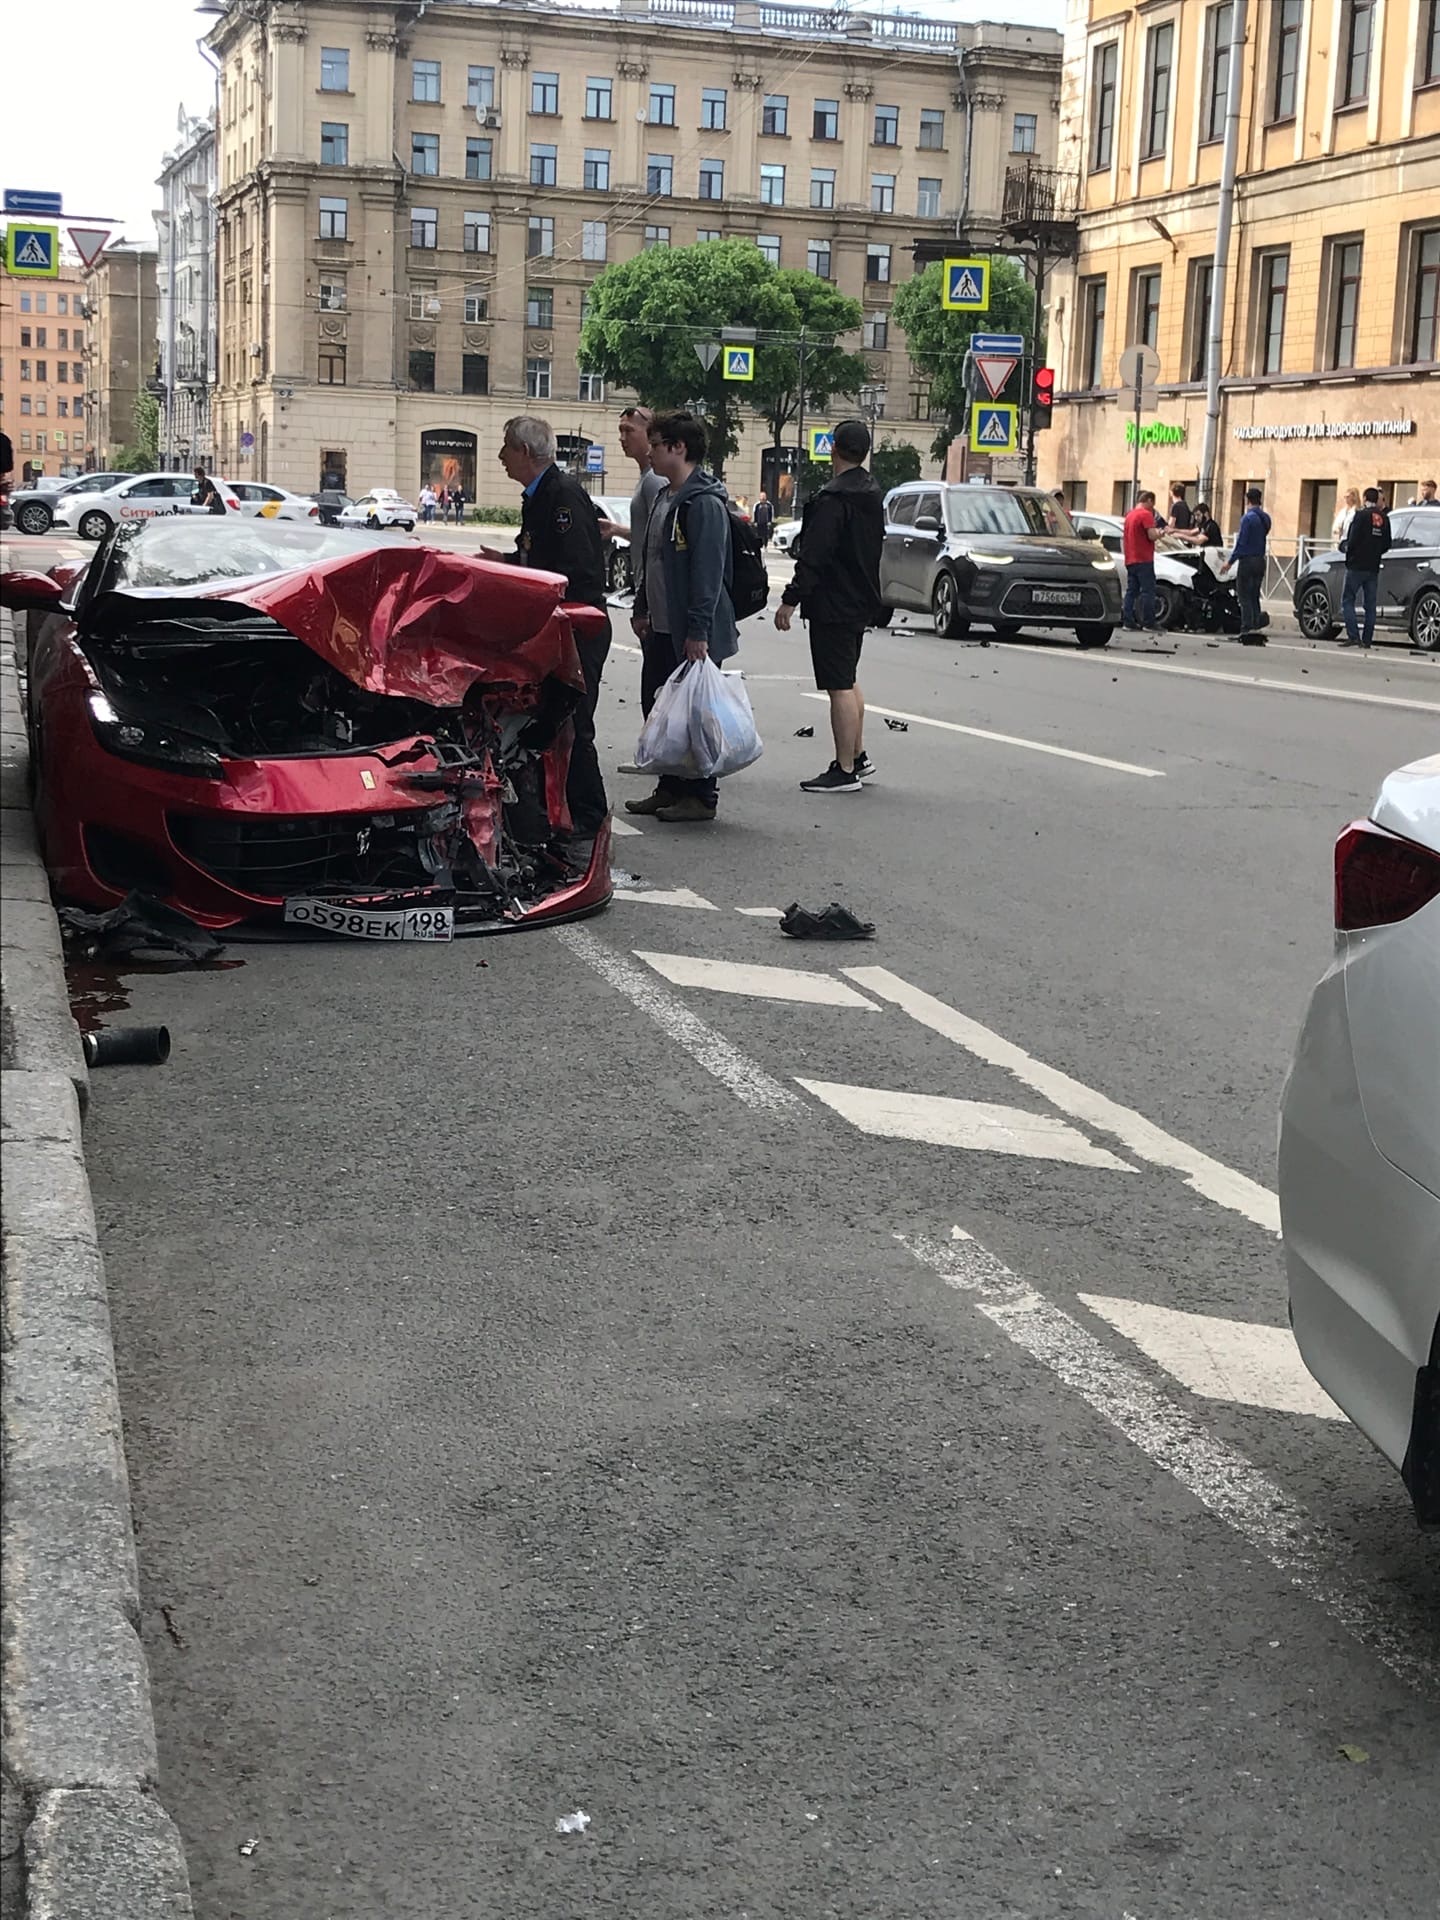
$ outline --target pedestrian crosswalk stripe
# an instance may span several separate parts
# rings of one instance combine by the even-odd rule
[[[612,895],[613,902],[625,901],[711,911],[718,911],[714,904],[688,888],[681,887],[673,890],[617,888]]]
[[[733,963],[687,955],[636,950],[635,956],[675,985],[746,996],[805,1004],[878,1011],[875,1003],[832,974],[760,964]]]
[[[1338,1420],[1346,1417],[1306,1370],[1289,1329],[1183,1311],[1132,1300],[1081,1294],[1080,1300],[1192,1392],[1207,1399]]]
[[[800,1079],[797,1083],[861,1131],[872,1136],[916,1141],[934,1145],[1044,1159],[1130,1172],[1135,1170],[1056,1117],[999,1105],[940,1096]]]

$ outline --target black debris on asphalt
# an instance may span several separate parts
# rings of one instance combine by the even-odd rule
[[[837,940],[868,940],[875,936],[875,924],[862,921],[836,901],[818,912],[802,908],[797,901],[786,909],[779,923],[782,934],[798,939]]]
[[[815,730],[812,724],[795,729],[794,737],[801,738],[812,738]]]
[[[884,716],[884,721],[888,730],[900,732],[908,732],[908,722],[888,716]]]

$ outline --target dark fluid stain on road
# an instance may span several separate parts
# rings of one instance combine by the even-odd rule
[[[97,961],[67,962],[66,975],[71,1011],[82,1034],[98,1032],[107,1025],[110,1017],[128,1009],[131,1003],[128,980],[136,976],[165,975],[183,972],[215,973],[243,966],[244,960],[221,958],[197,964],[180,957],[172,959],[147,961],[128,959],[122,963],[104,963]]]

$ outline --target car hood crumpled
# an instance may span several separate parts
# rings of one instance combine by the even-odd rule
[[[549,678],[583,691],[584,678],[569,619],[562,611],[566,583],[561,576],[419,546],[383,546],[271,574],[169,587],[124,588],[104,597],[104,625],[116,624],[117,615],[143,619],[221,601],[238,604],[275,620],[358,687],[370,692],[458,707],[475,684],[533,694]]]

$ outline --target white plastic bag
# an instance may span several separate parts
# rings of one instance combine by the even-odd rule
[[[660,691],[637,746],[636,765],[645,771],[691,778],[723,777],[755,762],[763,751],[747,692],[739,674],[723,674],[708,657],[697,663],[682,663]]]

